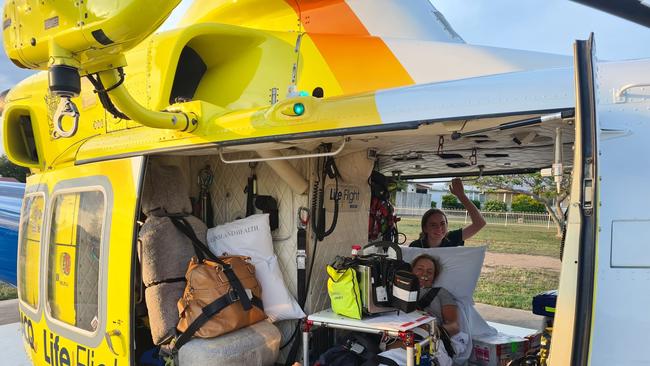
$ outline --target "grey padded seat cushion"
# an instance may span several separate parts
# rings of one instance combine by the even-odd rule
[[[176,228],[168,217],[149,216],[140,230],[139,237],[141,256],[142,280],[146,287],[145,298],[148,310],[152,337],[155,344],[160,344],[164,342],[173,334],[179,319],[177,302],[182,296],[186,282],[160,283],[166,280],[184,278],[189,261],[195,252],[190,240]],[[201,241],[206,242],[207,227],[202,221],[192,215],[184,218],[190,224]]]
[[[162,283],[145,289],[145,299],[149,316],[149,321],[152,338],[155,344],[160,344],[165,343],[169,340],[176,334],[175,329],[178,323],[179,319],[177,304],[178,300],[182,297],[185,287],[185,282],[177,282],[173,283]]]
[[[179,366],[185,366],[201,365],[206,366],[259,366],[274,365],[278,358],[281,335],[279,330],[267,319],[250,326],[215,338],[204,339],[200,338],[194,338],[182,347],[179,351]]]
[[[154,344],[161,344],[174,334],[179,319],[177,305],[177,301],[181,298],[185,285],[185,281],[165,283],[163,281],[176,280],[184,278],[189,261],[195,252],[190,240],[176,228],[168,217],[155,215],[168,214],[188,214],[192,211],[190,201],[187,195],[188,187],[184,186],[183,172],[179,167],[151,164],[147,173],[142,199],[142,207],[147,217],[139,232],[139,249],[143,283],[147,287],[145,291],[145,300],[147,305],[152,336]],[[201,220],[193,216],[183,218],[191,225],[199,239],[206,244],[207,227]]]
[[[184,277],[191,257],[195,256],[195,251],[189,238],[179,231],[168,217],[149,216],[141,228],[139,234],[143,282],[146,286],[169,279]],[[193,216],[183,217],[193,228],[199,240],[206,243],[207,227],[201,220]]]
[[[168,213],[180,213],[189,214],[192,210],[191,202],[189,198],[189,188],[183,176],[183,171],[179,167],[170,165],[160,165],[152,162],[148,168],[144,183],[141,207],[146,216],[151,212],[162,207]]]

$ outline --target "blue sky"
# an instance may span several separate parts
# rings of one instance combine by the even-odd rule
[[[650,29],[635,24],[567,0],[431,0],[434,5],[444,14],[449,22],[467,43],[555,53],[568,55],[572,54],[572,44],[575,39],[586,39],[591,31],[595,33],[598,58],[612,60],[650,57]],[[0,90],[7,89],[31,73],[16,67],[9,61],[4,53],[0,58]],[[172,27],[180,17],[192,1],[184,0],[164,26]]]

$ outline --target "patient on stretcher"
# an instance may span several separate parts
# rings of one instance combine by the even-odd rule
[[[452,357],[457,354],[462,354],[466,347],[469,336],[465,333],[461,331],[459,323],[458,306],[453,296],[445,288],[439,287],[433,287],[433,283],[443,269],[438,259],[428,254],[421,254],[412,261],[412,271],[419,278],[420,290],[418,298],[418,307],[436,317],[440,322],[443,343],[448,356]]]
[[[438,259],[428,254],[420,254],[411,262],[412,270],[419,280],[420,290],[418,297],[418,308],[427,312],[438,319],[441,338],[438,344],[436,356],[439,366],[448,366],[453,364],[453,357],[464,353],[469,341],[469,335],[461,331],[459,323],[459,310],[456,301],[451,293],[442,287],[433,287],[433,283],[443,269]],[[389,350],[381,355],[395,360],[400,364],[404,355],[398,350]]]

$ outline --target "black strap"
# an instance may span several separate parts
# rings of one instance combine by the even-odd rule
[[[206,323],[210,318],[234,302],[230,295],[227,294],[214,301],[202,309],[202,313],[188,326],[187,330],[178,337],[174,345],[175,350],[180,349],[183,345],[189,341],[196,331],[198,331],[202,325]]]
[[[303,309],[305,304],[307,295],[306,286],[306,256],[304,260],[305,261],[304,266],[297,268],[297,288],[298,302]],[[306,243],[307,239],[306,230],[303,228],[299,228],[297,231],[297,250],[304,251],[301,253],[306,253]]]
[[[178,351],[183,345],[189,341],[192,337],[200,328],[203,325],[212,317],[228,306],[241,299],[233,298],[229,293],[219,298],[203,308],[201,314],[188,326],[187,330],[178,337],[174,345],[175,351]],[[254,295],[250,301],[257,307],[264,311],[262,301]]]
[[[433,300],[437,295],[441,288],[439,287],[432,287],[427,294],[426,294],[417,301],[417,307],[421,309],[423,309],[427,307]]]
[[[199,260],[202,261],[207,258],[211,260],[216,262],[225,267],[227,265],[210,251],[208,247],[196,237],[196,234],[191,226],[183,217],[171,216],[166,216],[169,218],[179,231],[180,231],[190,239]]]
[[[183,217],[168,216],[175,226],[190,239],[200,261],[204,261],[205,257],[221,265],[224,273],[227,277],[237,296],[241,300],[244,310],[251,310],[252,305],[240,281],[236,276],[230,265],[221,260],[210,251],[208,247],[199,240],[191,226]]]
[[[256,175],[252,174],[248,177],[247,181],[246,194],[247,192],[246,209],[246,217],[250,216],[255,214],[255,198],[257,194],[257,188]]]
[[[446,352],[450,358],[453,358],[456,354],[452,344],[451,337],[449,333],[445,327],[441,324],[438,324],[438,328],[440,335],[440,339],[442,342]]]
[[[395,361],[392,359],[385,357],[386,356],[377,355],[376,357],[378,362],[381,364],[389,366],[399,366],[399,364]]]

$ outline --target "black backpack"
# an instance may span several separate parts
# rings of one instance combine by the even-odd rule
[[[374,335],[359,333],[350,333],[346,332],[338,337],[338,344],[332,347],[322,354],[314,365],[321,366],[325,366],[329,365],[336,366],[375,366],[381,363],[390,366],[399,366],[396,362],[390,359],[377,355],[380,353],[379,344],[381,338]]]

